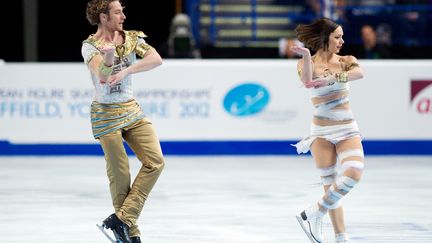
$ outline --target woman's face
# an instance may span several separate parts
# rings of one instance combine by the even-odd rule
[[[339,53],[343,45],[344,41],[342,37],[343,37],[343,30],[341,26],[339,26],[330,34],[329,38],[328,51],[334,53]]]

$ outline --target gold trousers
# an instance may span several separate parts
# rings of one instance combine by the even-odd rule
[[[122,221],[130,226],[130,237],[141,235],[137,225],[137,220],[143,208],[144,204],[163,169],[164,165],[164,160],[159,140],[151,122],[145,118],[141,118],[118,129],[112,131],[99,137],[99,140],[105,155],[107,175],[108,176],[111,195],[116,214]],[[142,164],[140,170],[131,185],[131,177],[129,167],[129,162],[123,141],[127,143]],[[115,114],[121,114],[128,110],[124,108],[114,109]]]

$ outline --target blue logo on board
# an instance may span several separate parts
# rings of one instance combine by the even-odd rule
[[[247,83],[235,87],[228,92],[225,96],[223,103],[225,110],[232,115],[237,116],[246,116],[253,115],[262,111],[266,107],[269,102],[270,98],[270,94],[266,88],[258,84],[251,83]]]

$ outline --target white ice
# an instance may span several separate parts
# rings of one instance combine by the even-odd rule
[[[149,198],[139,220],[143,242],[154,243],[309,243],[294,216],[305,207],[317,201],[323,192],[319,182],[319,177],[310,156],[216,156],[212,157],[198,156],[185,157],[167,156],[165,169]],[[95,225],[113,212],[103,157],[25,157],[0,157],[0,242],[17,243],[38,242],[51,243],[72,242],[109,243]],[[344,200],[347,228],[353,243],[432,243],[432,156],[366,156],[366,166],[363,179]],[[334,239],[328,216],[324,224],[324,232],[328,243]],[[133,176],[139,167],[139,161],[133,156],[130,162]]]

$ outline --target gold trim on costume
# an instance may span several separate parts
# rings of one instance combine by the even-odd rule
[[[94,52],[93,52],[86,61],[86,62],[84,63],[89,64],[91,60],[92,60],[94,56],[98,55],[100,53]]]
[[[145,117],[143,112],[136,100],[133,100],[121,103],[117,103],[105,104],[94,101],[91,105],[91,110],[90,114],[93,134],[95,139],[112,132],[130,125],[140,120]]]
[[[143,38],[148,37],[141,31],[132,30],[128,31],[125,30],[123,31],[125,39],[123,44],[116,46],[115,56],[121,59],[127,56],[134,51],[142,58],[148,50],[153,49],[149,44],[145,43],[138,45],[138,38]],[[94,38],[94,34],[92,34],[82,43],[88,43],[94,46],[99,50],[106,44],[101,40]],[[99,53],[94,53],[95,55]]]
[[[146,55],[149,50],[154,49],[151,46],[145,43],[142,43],[138,45],[137,46],[135,50],[138,56],[140,56],[142,58]]]
[[[359,65],[358,63],[349,63],[351,64],[347,64],[345,70],[346,71],[352,70],[353,69],[360,66]]]
[[[347,71],[344,71],[340,73],[336,73],[335,75],[337,82],[342,83],[347,83],[348,81],[348,76]]]

